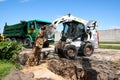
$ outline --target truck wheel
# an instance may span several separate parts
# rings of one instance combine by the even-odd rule
[[[88,42],[86,42],[84,46],[83,44],[82,51],[81,49],[83,56],[91,56],[92,55],[94,51],[94,47],[93,47],[92,43]]]
[[[10,38],[6,38],[5,41],[10,41],[11,39]]]
[[[78,52],[76,47],[73,45],[69,45],[65,48],[64,53],[66,58],[71,59],[76,59],[77,57]]]
[[[16,41],[16,39],[14,38],[10,39],[13,41]]]
[[[26,38],[24,41],[25,47],[32,47],[32,44],[30,38]]]
[[[49,41],[45,41],[43,45],[44,48],[49,47]]]

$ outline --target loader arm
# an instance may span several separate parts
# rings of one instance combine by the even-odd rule
[[[56,28],[58,24],[66,22],[75,21],[82,23],[85,23],[83,24],[87,23],[87,21],[73,16],[71,14],[67,14],[67,15],[61,17],[54,20],[52,24],[53,24]]]

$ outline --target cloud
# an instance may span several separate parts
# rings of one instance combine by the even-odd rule
[[[31,0],[20,0],[22,3],[29,2]]]
[[[3,2],[7,0],[5,0],[0,0],[0,2]]]

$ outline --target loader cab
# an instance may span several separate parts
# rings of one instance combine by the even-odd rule
[[[63,28],[64,26],[62,33],[62,37],[69,38],[73,40],[75,40],[80,37],[84,34],[85,34],[85,28],[84,24],[74,21],[70,21],[72,22],[67,22],[63,23]]]

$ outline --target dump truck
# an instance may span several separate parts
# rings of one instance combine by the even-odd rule
[[[93,53],[95,48],[98,48],[99,40],[99,38],[97,28],[98,26],[97,21],[93,20],[87,21],[81,18],[79,18],[75,17],[70,14],[68,14],[66,15],[61,17],[56,19],[57,20],[54,20],[52,24],[56,27],[59,27],[58,24],[62,24],[63,26],[63,28],[61,32],[61,36],[60,40],[59,40],[57,45],[55,47],[55,52],[60,55],[60,56],[65,57],[69,59],[74,59],[79,56],[81,55],[82,56],[91,56]]]
[[[5,24],[3,33],[5,37],[5,40],[16,40],[22,42],[28,47],[32,47],[32,46],[34,43],[36,37],[40,28],[42,27],[40,26],[47,25],[51,24],[51,22],[40,20],[31,20],[27,21],[19,21],[21,22],[13,25],[7,25],[7,23]],[[54,35],[50,35],[48,39],[49,40],[46,40],[45,44],[44,42],[44,47],[48,47],[49,46],[49,42],[52,41],[54,41]]]

